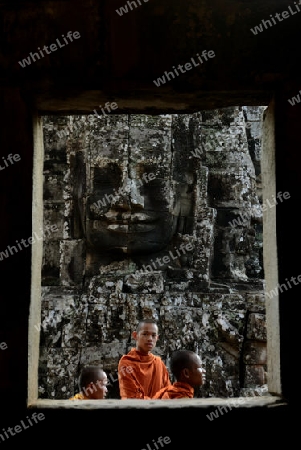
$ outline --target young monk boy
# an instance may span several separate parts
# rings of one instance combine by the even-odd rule
[[[82,369],[79,377],[78,384],[80,392],[68,399],[73,400],[92,400],[104,399],[106,395],[107,391],[107,376],[105,371],[99,366],[87,366]]]
[[[155,348],[158,337],[158,327],[155,320],[151,319],[145,319],[139,322],[136,331],[133,331],[132,335],[136,342],[136,348],[132,348],[127,354],[121,357],[118,366],[119,389],[121,399],[135,398],[140,399],[151,399],[158,390],[171,384],[167,368],[159,356],[154,355],[151,351]]]
[[[176,380],[172,385],[163,388],[156,393],[152,398],[155,399],[169,399],[190,398],[194,397],[195,388],[204,384],[205,382],[205,372],[202,368],[201,358],[194,352],[187,350],[180,350],[173,352],[170,362],[170,369]]]

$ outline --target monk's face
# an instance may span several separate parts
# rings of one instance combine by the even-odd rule
[[[106,396],[108,390],[107,387],[107,376],[105,372],[101,371],[99,373],[98,380],[94,383],[90,383],[89,388],[86,390],[89,395],[90,400],[91,399],[104,399]]]
[[[189,379],[188,381],[191,386],[195,386],[195,387],[203,385],[205,381],[205,373],[203,368],[202,367],[202,363],[200,358],[198,355],[194,355],[191,369],[189,371]]]
[[[141,353],[146,354],[150,353],[156,345],[156,343],[158,339],[158,328],[156,324],[150,323],[143,323],[140,330],[136,332],[133,332],[133,336],[136,341],[136,349],[141,352]]]

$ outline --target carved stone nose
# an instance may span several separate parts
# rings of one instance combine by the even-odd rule
[[[131,179],[133,180],[130,180],[130,197],[131,203],[137,206],[144,207],[144,197],[140,195],[139,188],[135,180]]]
[[[124,209],[132,209],[132,207],[136,207],[143,208],[144,206],[144,197],[140,195],[139,188],[135,180],[131,179],[127,179],[123,185],[122,189],[119,189],[111,205],[112,207],[116,207]]]

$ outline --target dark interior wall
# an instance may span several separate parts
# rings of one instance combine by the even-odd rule
[[[300,172],[301,164],[301,136],[300,132],[301,110],[298,105],[292,106],[288,103],[288,92],[284,89],[275,95],[276,103],[275,129],[276,141],[276,192],[287,190],[292,193],[291,201],[283,204],[283,208],[277,208],[276,213],[277,238],[279,283],[285,283],[293,277],[298,276],[301,272],[299,261],[300,244],[299,207],[301,200]],[[297,373],[291,370],[291,358],[298,351],[296,347],[297,343],[298,317],[294,315],[293,311],[300,297],[300,283],[291,289],[283,290],[279,297],[280,319],[281,345],[282,375],[282,381],[285,394],[289,397],[291,402],[296,402],[297,398],[295,388],[298,384]],[[295,83],[295,90],[299,85]]]
[[[0,2],[1,26],[0,68],[1,72],[0,107],[1,126],[0,141],[1,162],[10,153],[20,155],[21,159],[0,172],[1,223],[0,252],[19,240],[31,236],[33,139],[31,118],[34,111],[89,112],[105,101],[117,101],[121,112],[193,111],[230,105],[267,104],[275,92],[276,110],[276,155],[277,191],[290,192],[292,198],[277,209],[277,226],[279,282],[300,274],[297,256],[300,252],[299,223],[300,187],[300,131],[301,113],[299,105],[291,106],[287,100],[298,93],[301,83],[297,67],[301,12],[255,36],[249,30],[275,12],[287,10],[286,1],[226,1],[192,1],[151,0],[120,18],[114,10],[126,3],[122,1],[61,1],[20,1]],[[159,436],[169,436],[173,446],[197,441],[206,434],[215,444],[226,445],[230,431],[238,421],[247,429],[257,425],[261,443],[269,442],[282,428],[287,436],[292,427],[289,406],[273,408],[236,409],[210,423],[203,411],[170,411],[170,424],[155,411],[44,411],[46,420],[0,444],[10,446],[27,443],[38,446],[38,433],[42,433],[50,444],[57,444],[60,433],[74,445],[78,435],[90,443],[88,429],[93,436],[108,434],[110,445],[130,445],[136,449],[144,448]],[[1,320],[0,343],[5,342],[8,348],[0,351],[0,383],[2,406],[0,429],[13,427],[30,414],[26,407],[27,391],[27,343],[31,265],[31,249],[27,248],[0,262],[1,284],[0,296]],[[299,299],[300,286],[280,293],[281,371],[283,392],[289,405],[293,403],[298,385],[297,372],[291,360],[299,353],[292,335],[298,317],[293,313]],[[158,89],[152,81],[174,65],[185,63],[202,49],[214,50],[217,55],[197,72],[199,67]],[[17,61],[37,50],[38,46],[50,44],[70,30],[82,33],[80,39],[24,68]],[[103,425],[110,423],[119,432],[111,434]],[[129,434],[135,428],[143,430],[139,438]],[[191,423],[197,416],[198,426],[192,429]],[[216,433],[221,429],[228,434]]]
[[[287,19],[272,25],[255,35],[249,30],[277,13],[287,10],[287,2],[270,0],[263,2],[258,0],[246,1],[197,0],[183,1],[165,0],[144,2],[121,16],[115,10],[127,3],[122,0],[99,1],[95,0],[43,1],[38,2],[26,1],[2,1],[0,6],[3,26],[1,32],[2,47],[1,68],[3,82],[7,85],[19,85],[29,97],[36,97],[35,103],[42,109],[80,109],[89,111],[98,105],[98,101],[115,97],[119,99],[119,108],[126,109],[128,99],[136,100],[132,107],[136,109],[161,107],[184,110],[189,105],[197,110],[237,104],[265,104],[274,88],[293,74],[297,80],[299,72],[296,55],[296,45],[300,19],[295,6],[293,12]],[[204,50],[214,51],[215,57],[177,77],[158,89],[152,81],[179,64],[184,64]],[[18,62],[46,46],[56,43],[58,38],[62,47],[41,56],[22,68]],[[66,36],[69,31],[77,31],[81,36],[66,44],[62,36]],[[88,96],[82,95],[86,91],[90,92]]]
[[[1,91],[1,132],[0,136],[1,144],[1,166],[5,167],[1,172],[0,180],[1,188],[1,231],[0,238],[2,250],[22,239],[31,236],[32,168],[33,147],[32,134],[32,118],[20,96],[19,89],[7,88]],[[9,258],[1,260],[1,316],[3,320],[1,326],[1,342],[6,342],[8,348],[0,352],[1,370],[1,390],[6,398],[18,399],[19,395],[23,397],[23,405],[26,405],[25,389],[27,366],[27,339],[31,268],[31,260],[30,247],[18,252]],[[20,155],[20,160],[6,167],[3,159],[10,153]]]

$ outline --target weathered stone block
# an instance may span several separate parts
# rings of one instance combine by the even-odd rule
[[[77,350],[72,348],[64,349],[51,348],[48,350],[47,365],[47,378],[46,382],[42,379],[39,385],[39,392],[44,391],[43,398],[54,399],[69,399],[74,393],[79,391],[77,383],[77,369],[79,361],[79,354]]]
[[[247,326],[247,339],[251,339],[266,342],[267,338],[266,319],[266,318],[265,314],[253,313],[249,315]]]
[[[245,373],[244,386],[247,388],[254,387],[266,384],[267,382],[267,374],[266,369],[264,366],[260,365],[247,365],[245,368]]]
[[[267,363],[267,348],[265,343],[255,342],[251,341],[247,341],[244,346],[243,356],[243,360],[246,365],[250,365],[254,364],[259,365],[259,364],[266,365]]]
[[[60,242],[60,252],[61,256],[60,261],[60,276],[61,284],[65,286],[71,285],[81,284],[83,279],[84,271],[84,251],[85,243],[81,240],[72,240],[68,241],[66,240]]]
[[[129,292],[134,293],[145,293],[143,294],[152,293],[156,294],[164,292],[164,284],[162,272],[160,272],[153,270],[153,266],[149,264],[150,265],[145,265],[138,271],[133,274],[126,276],[124,282],[125,289]]]

